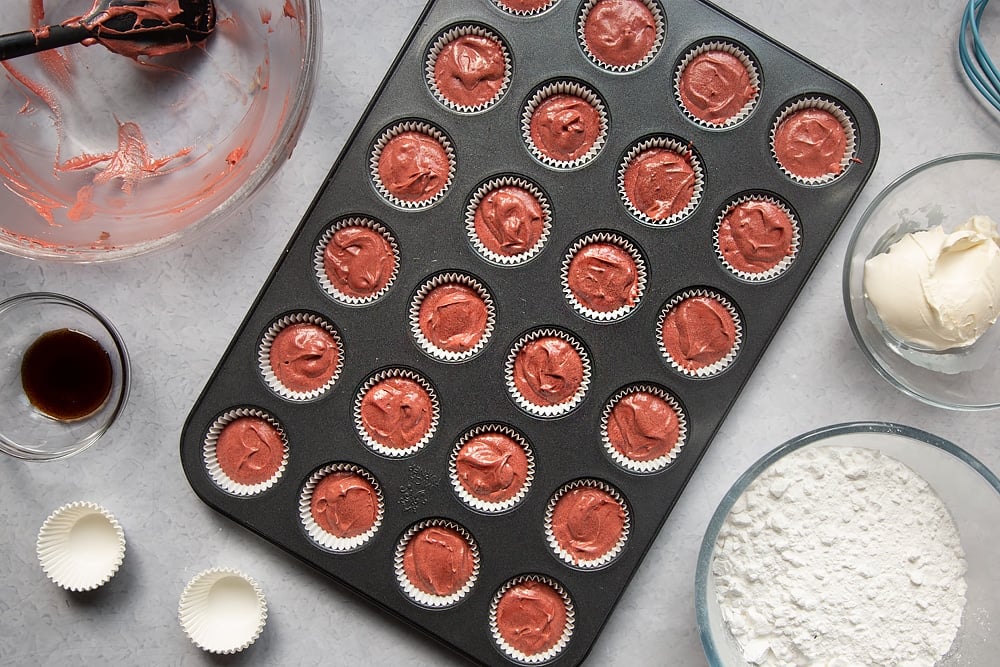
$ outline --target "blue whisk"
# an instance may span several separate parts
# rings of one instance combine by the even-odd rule
[[[963,14],[958,44],[960,58],[963,68],[974,86],[993,107],[1000,111],[1000,75],[981,40],[979,28],[982,14],[990,0],[970,0]]]

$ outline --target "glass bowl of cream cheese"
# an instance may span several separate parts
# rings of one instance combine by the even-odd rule
[[[979,410],[1000,407],[1000,289],[1000,186],[1000,154],[971,153],[940,157],[903,174],[878,195],[863,214],[849,242],[844,266],[843,291],[848,322],[858,343],[875,370],[901,391],[929,404],[956,410]]]
[[[271,178],[290,156],[309,110],[320,63],[320,0],[214,0],[216,23],[208,38],[181,51],[166,54],[123,49],[121,39],[108,46],[99,39],[2,61],[0,70],[0,211],[0,251],[37,259],[93,262],[130,257],[165,246],[233,215]],[[5,27],[32,29],[43,35],[47,25],[79,22],[89,3],[63,0],[13,0],[4,5]],[[175,0],[148,0],[142,10],[172,22],[183,8]]]
[[[695,588],[696,615],[707,662],[713,667],[800,665],[843,667],[850,665],[923,665],[939,667],[994,664],[1000,647],[1000,635],[994,629],[1000,614],[1000,572],[994,562],[1000,541],[994,526],[1000,519],[1000,479],[963,449],[934,435],[903,425],[879,422],[855,422],[824,427],[799,436],[773,449],[748,469],[724,496],[708,525],[697,561]]]

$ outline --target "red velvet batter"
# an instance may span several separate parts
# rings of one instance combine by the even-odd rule
[[[476,562],[475,556],[467,540],[459,533],[451,528],[442,526],[431,526],[421,530],[409,540],[403,554],[403,564],[406,577],[415,588],[429,595],[440,596],[448,596],[457,593],[469,580],[473,573]]]
[[[530,134],[532,142],[544,155],[559,161],[572,161],[586,155],[600,136],[600,114],[594,106],[582,98],[567,94],[554,94],[544,99],[531,116],[530,125]]]
[[[609,65],[625,67],[637,64],[643,61],[651,51],[656,41],[656,23],[654,15],[642,0],[599,0],[590,11],[584,23],[584,38],[588,49],[598,60]]]
[[[599,242],[587,244],[578,251],[570,262],[568,273],[568,284],[575,298],[585,307],[596,312],[611,312],[623,307],[635,305],[639,290],[638,274],[635,261],[631,254],[621,247],[613,243]]]
[[[502,433],[488,432],[471,437],[460,449],[456,458],[456,471],[458,479],[462,486],[470,495],[485,502],[498,503],[506,501],[517,495],[526,481],[528,466],[527,458],[523,448],[512,438]]]
[[[325,250],[323,259],[326,276],[337,290],[346,295],[358,298],[367,298],[379,293],[389,282],[396,268],[397,261],[391,245],[383,235],[365,226],[356,225],[343,227],[333,234]]]
[[[552,4],[556,0],[499,0],[499,3],[510,10],[527,12],[540,10]]]
[[[679,436],[679,423],[677,414],[671,405],[658,395],[644,391],[636,391],[621,398],[610,411],[607,424],[608,439],[613,447],[625,457],[634,461],[646,462],[658,459],[669,454],[677,444]]]
[[[632,205],[646,216],[654,220],[663,220],[685,209],[690,203],[694,195],[696,180],[695,172],[688,159],[672,150],[665,148],[652,148],[641,153],[633,159],[625,170],[624,179],[625,192]]]
[[[491,101],[502,88],[506,71],[506,64],[503,47],[493,38],[471,34],[456,38],[445,45],[437,56],[434,67],[435,86],[445,98],[457,105],[475,107]]]
[[[567,617],[565,602],[559,592],[549,585],[538,581],[526,581],[515,585],[505,591],[498,602],[496,610],[496,625],[499,632],[508,645],[520,652],[529,656],[546,652],[556,645],[566,629]]]
[[[733,348],[736,338],[736,328],[734,319],[728,310],[717,300],[708,296],[695,296],[685,299],[673,307],[664,319],[661,334],[664,346],[673,360],[685,369],[693,371],[709,366],[723,359]]]
[[[308,323],[296,323],[283,328],[275,337],[271,345],[269,360],[271,368],[275,375],[282,385],[295,392],[310,392],[321,388],[333,377],[337,370],[340,357],[340,351],[336,340],[331,333],[319,325]]]
[[[816,108],[806,108],[789,114],[779,125],[774,136],[774,148],[779,164],[792,174],[805,178],[813,178],[839,174],[842,170],[842,163],[846,149],[846,134],[843,126],[834,115],[827,111]]]
[[[514,362],[513,377],[516,388],[530,403],[542,406],[551,406],[563,404],[571,400],[580,388],[584,372],[582,360],[575,348],[563,338],[552,336],[547,336],[529,342],[519,351]]]
[[[523,188],[516,186],[503,186],[490,192],[483,197],[475,212],[474,224],[478,240],[490,251],[503,256],[514,256],[531,250],[540,240],[544,227],[544,212],[536,197]]]
[[[362,422],[366,431],[374,441],[386,447],[397,449],[406,449],[418,443],[427,433],[431,426],[433,414],[433,404],[427,391],[416,381],[403,377],[390,377],[378,383],[368,390],[362,400],[360,409]]]
[[[728,52],[716,50],[702,53],[694,57],[684,69],[680,77],[678,88],[683,105],[689,113],[706,122],[721,125],[736,115],[753,99],[757,92],[751,81],[747,68],[739,58]]]
[[[580,486],[565,493],[557,502],[553,510],[551,523],[552,533],[561,549],[571,556],[575,562],[596,560],[613,550],[621,538],[625,523],[625,511],[619,502],[610,494],[602,489],[591,486]]]
[[[391,138],[382,149],[378,163],[378,173],[381,181],[390,194],[399,199],[408,202],[423,202],[434,198],[447,186],[451,166],[446,150],[437,139],[419,131],[405,131]]]
[[[436,347],[447,351],[459,353],[473,349],[482,339],[486,331],[488,315],[486,303],[475,289],[461,283],[445,283],[434,288],[423,298],[419,310],[419,321],[420,329],[426,339]]]
[[[367,480],[359,474],[348,471],[334,471],[322,478],[313,491],[311,503],[311,515],[318,526],[328,533],[339,538],[352,538],[364,534],[374,526],[380,510],[377,492]]]
[[[737,270],[749,273],[760,273],[770,270],[791,254],[794,235],[793,223],[786,212],[774,202],[759,200],[750,200],[736,205],[723,217],[718,230],[719,247],[726,261]]]
[[[270,479],[278,472],[284,459],[284,442],[278,430],[266,420],[253,416],[245,416],[236,419],[226,425],[219,434],[216,444],[216,457],[223,472],[232,480],[240,484],[251,486],[265,482]]]

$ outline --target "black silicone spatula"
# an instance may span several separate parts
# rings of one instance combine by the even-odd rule
[[[91,40],[102,44],[113,52],[132,57],[143,55],[156,56],[180,51],[203,41],[213,32],[216,22],[216,12],[213,0],[98,0],[87,14],[56,25],[0,35],[0,61],[7,59]]]

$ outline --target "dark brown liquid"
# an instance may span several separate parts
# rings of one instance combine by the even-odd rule
[[[58,420],[71,421],[85,417],[97,411],[106,401],[111,391],[113,374],[111,360],[106,350],[93,338],[83,333],[65,328],[44,333],[28,347],[24,354],[21,365],[21,377],[23,390],[33,406],[43,413]]]

